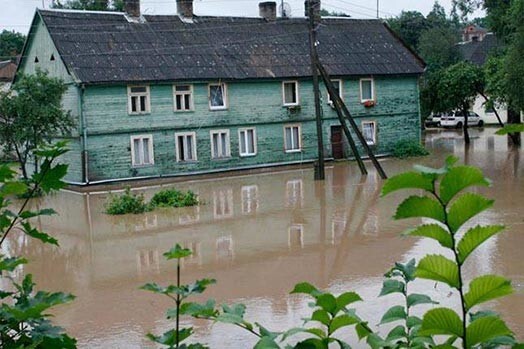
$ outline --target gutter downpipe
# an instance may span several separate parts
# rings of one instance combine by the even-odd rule
[[[81,83],[80,88],[80,94],[79,113],[81,122],[82,134],[82,153],[81,157],[82,165],[82,181],[84,185],[90,184],[89,183],[88,161],[87,144],[87,122],[85,114],[83,110],[84,102],[85,85]]]

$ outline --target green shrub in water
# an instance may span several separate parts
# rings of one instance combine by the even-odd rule
[[[430,154],[418,141],[414,140],[401,140],[397,142],[393,147],[392,154],[394,157],[403,159],[403,158],[423,156]]]
[[[194,192],[190,191],[185,192],[174,189],[166,189],[160,191],[154,195],[150,202],[150,206],[155,207],[180,207],[193,206],[198,204],[198,200],[197,196]]]
[[[150,208],[145,201],[143,194],[137,194],[131,193],[130,188],[126,188],[125,192],[121,195],[111,196],[110,200],[105,206],[107,213],[111,215],[121,215],[131,213],[136,214],[143,213],[150,210]]]

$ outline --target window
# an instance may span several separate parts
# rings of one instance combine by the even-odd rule
[[[132,162],[132,166],[141,166],[152,165],[154,164],[153,143],[153,139],[152,135],[143,135],[139,136],[131,136],[131,148]]]
[[[242,129],[239,129],[239,152],[240,156],[251,156],[256,155],[257,150],[256,137],[256,132],[255,128],[246,128]]]
[[[209,84],[209,106],[211,110],[218,110],[227,108],[227,88],[225,83],[218,84]]]
[[[363,122],[362,123],[362,132],[365,140],[368,145],[375,145],[376,143],[376,123],[372,121],[371,122],[365,121]]]
[[[282,86],[283,92],[283,105],[286,106],[295,106],[299,104],[298,86],[298,82],[296,81],[284,81]]]
[[[361,102],[372,100],[372,102],[375,98],[374,93],[374,83],[373,79],[369,78],[365,79],[360,79],[360,96]]]
[[[193,89],[192,85],[173,85],[174,101],[174,112],[183,111],[189,111],[193,110],[193,99],[192,95],[193,93]]]
[[[177,162],[192,161],[197,161],[196,146],[196,136],[195,132],[184,132],[182,133],[175,133],[176,145],[176,156]]]
[[[229,130],[214,130],[210,132],[211,144],[211,150],[212,158],[216,159],[217,158],[225,158],[230,157],[230,143]]]
[[[149,86],[128,86],[128,114],[144,114],[150,112],[150,97],[149,99],[150,93]]]
[[[342,82],[342,80],[331,80],[331,82],[333,85],[337,94],[339,95],[341,99],[343,99]],[[330,97],[329,93],[327,93],[327,96],[328,104],[332,105],[333,103],[333,102]]]
[[[284,127],[285,149],[286,152],[297,152],[301,151],[301,134],[300,125],[288,125]]]
[[[303,240],[304,230],[304,226],[301,224],[293,224],[288,227],[288,247],[291,248],[295,248],[297,247],[302,248],[304,244]]]

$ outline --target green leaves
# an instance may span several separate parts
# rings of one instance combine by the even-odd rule
[[[393,293],[402,293],[402,295],[405,291],[405,285],[403,282],[396,280],[392,279],[388,279],[383,282],[383,286],[379,295],[379,297]]]
[[[167,260],[184,258],[190,256],[192,253],[190,249],[187,249],[183,248],[178,244],[176,244],[174,248],[173,248],[169,251],[163,254],[164,256]]]
[[[446,308],[437,308],[428,311],[423,317],[422,323],[419,332],[420,335],[448,335],[462,337],[463,333],[462,321],[459,317],[453,310]]]
[[[493,225],[491,226],[477,226],[468,230],[458,244],[457,248],[458,256],[458,260],[459,264],[463,264],[467,257],[479,246],[485,241],[503,230],[505,226],[499,225]]]
[[[485,179],[480,169],[469,166],[458,166],[450,169],[443,177],[440,183],[440,196],[442,201],[446,204],[458,193],[464,189],[471,186],[489,186],[490,182]]]
[[[504,321],[499,318],[495,316],[485,316],[477,319],[470,324],[466,329],[466,339],[469,347],[473,347],[480,343],[484,343],[494,338],[502,336],[512,335],[511,331],[504,322]]]
[[[436,240],[443,246],[448,248],[452,248],[453,243],[452,238],[449,232],[437,224],[424,224],[426,225],[421,225],[414,229],[409,230],[403,233],[403,235],[418,236],[430,238]]]
[[[381,324],[383,324],[399,320],[405,320],[407,317],[407,315],[404,307],[399,305],[400,306],[395,306],[390,308],[382,317],[380,323]]]
[[[471,218],[476,215],[480,213],[493,205],[494,200],[489,200],[480,195],[471,193],[467,193],[457,198],[450,208],[448,214],[448,223],[452,233],[457,232],[460,227]]]
[[[458,273],[458,266],[452,261],[441,255],[427,255],[419,263],[415,275],[421,278],[444,282],[451,287],[458,289],[460,284]]]
[[[410,196],[401,203],[398,207],[396,213],[394,217],[395,219],[414,218],[423,217],[432,218],[438,221],[443,222],[445,221],[445,215],[443,207],[435,200],[428,197],[422,196]]]
[[[438,304],[438,303],[432,300],[429,296],[422,294],[409,294],[407,298],[407,303],[408,307],[411,307],[420,304]]]
[[[429,191],[433,190],[433,177],[417,172],[406,172],[390,178],[385,182],[380,195],[384,196],[392,192],[402,189],[421,189]]]
[[[484,302],[511,294],[513,290],[511,286],[511,281],[503,277],[494,275],[485,275],[476,278],[470,282],[469,290],[465,295],[466,308],[468,311],[475,306]]]
[[[524,132],[524,124],[510,124],[506,125],[502,128],[496,131],[496,134],[499,135],[506,135],[510,133]]]
[[[295,285],[294,289],[290,292],[292,294],[301,293],[310,295],[314,297],[319,295],[322,293],[314,287],[314,286],[309,283],[305,282],[303,282]]]
[[[170,330],[159,336],[156,336],[150,333],[146,335],[149,339],[157,343],[174,348],[176,344],[181,342],[189,337],[193,332],[192,328],[184,328],[186,329],[181,329],[177,332],[176,330]]]

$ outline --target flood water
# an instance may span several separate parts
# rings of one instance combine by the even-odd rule
[[[194,256],[183,261],[182,282],[207,277],[218,279],[199,300],[214,298],[220,303],[243,303],[247,305],[247,320],[260,322],[275,331],[299,326],[309,310],[306,297],[288,294],[297,282],[306,281],[334,292],[354,290],[366,300],[357,307],[358,313],[375,328],[385,308],[400,302],[394,295],[377,299],[384,273],[396,262],[417,258],[428,252],[440,252],[439,247],[429,241],[399,237],[400,232],[419,221],[393,221],[394,208],[407,193],[399,193],[383,198],[378,197],[382,183],[368,161],[369,175],[363,178],[354,162],[328,163],[325,182],[313,182],[313,170],[309,168],[162,185],[197,192],[203,204],[193,208],[156,210],[142,215],[108,216],[103,212],[108,196],[106,192],[77,193],[64,191],[38,202],[41,207],[53,207],[61,215],[39,220],[41,227],[59,239],[61,248],[53,248],[21,235],[13,235],[6,247],[9,253],[27,256],[31,262],[21,272],[32,272],[40,289],[63,290],[78,296],[72,304],[58,307],[54,313],[56,322],[78,339],[80,348],[155,348],[144,336],[148,332],[159,334],[175,325],[164,319],[164,310],[173,305],[161,297],[138,289],[144,283],[153,281],[162,284],[175,283],[174,263],[163,260],[162,254],[177,242],[193,250]],[[448,154],[454,154],[467,164],[480,166],[494,185],[477,191],[497,200],[494,207],[480,216],[475,223],[504,223],[508,229],[476,252],[466,264],[466,275],[470,278],[479,273],[502,274],[512,279],[517,293],[502,300],[490,302],[486,306],[502,313],[520,340],[524,340],[524,151],[509,151],[505,137],[493,135],[494,129],[471,130],[473,144],[465,152],[461,134],[455,131],[435,131],[426,135],[426,144],[432,156],[406,160],[384,159],[380,161],[390,176],[409,169],[416,163],[439,167]],[[196,338],[214,348],[247,348],[256,342],[255,336],[233,327],[186,319],[183,323],[196,326]],[[455,299],[443,285],[422,281],[415,287],[447,306],[456,306]],[[343,336],[357,347],[363,347],[348,330]],[[161,187],[139,188],[149,198]]]

